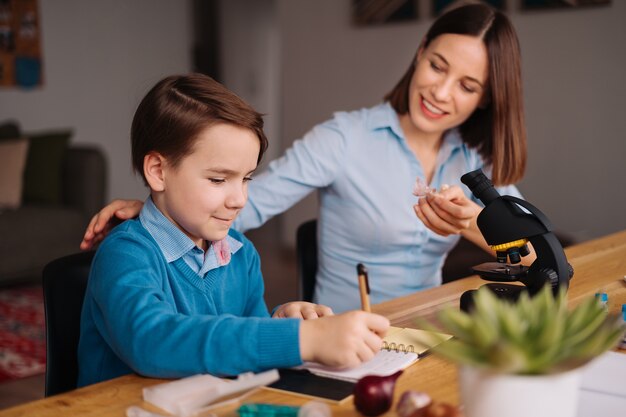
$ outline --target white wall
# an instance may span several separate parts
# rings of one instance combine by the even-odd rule
[[[526,198],[547,214],[557,228],[583,240],[626,228],[626,187],[622,184],[626,177],[626,79],[623,72],[626,67],[626,2],[616,0],[609,6],[567,10],[563,9],[522,13],[518,8],[517,1],[509,0],[509,15],[518,31],[523,51],[523,70],[529,139],[529,164],[526,176],[520,187]],[[317,123],[329,118],[334,111],[356,109],[377,103],[402,75],[432,20],[425,13],[415,22],[364,28],[350,26],[350,0],[277,0],[282,47],[282,141],[287,145]],[[293,244],[296,225],[316,214],[316,199],[310,198],[296,206],[283,217],[283,238]]]
[[[525,93],[529,139],[529,164],[526,177],[521,186],[526,198],[545,211],[556,226],[583,240],[595,237],[626,228],[626,186],[626,77],[626,2],[614,0],[611,6],[513,15],[514,24],[518,28],[523,48]]]
[[[270,144],[259,169],[261,169],[270,161],[281,155],[282,151],[280,140],[280,108],[281,46],[274,0],[227,0],[219,2],[220,40],[222,55],[222,80],[223,84],[246,100],[258,111],[264,114],[264,130]]]
[[[132,117],[140,100],[152,85],[165,75],[188,72],[191,68],[192,23],[191,16],[191,0],[110,0],[106,1],[84,0],[40,0],[40,16],[42,28],[44,79],[43,87],[28,91],[13,89],[0,89],[0,120],[17,119],[25,131],[69,127],[74,129],[73,142],[97,144],[105,151],[109,164],[109,195],[116,197],[145,197],[146,191],[141,182],[131,172],[129,134]]]

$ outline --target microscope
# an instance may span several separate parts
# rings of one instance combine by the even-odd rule
[[[472,267],[472,271],[487,281],[495,281],[485,285],[498,296],[515,302],[524,291],[533,296],[546,284],[551,286],[555,295],[561,287],[568,288],[569,282],[573,275],[573,269],[567,260],[562,246],[552,231],[552,227],[547,217],[538,209],[526,201],[516,197],[500,194],[480,169],[462,175],[461,180],[485,206],[477,218],[477,225],[487,242],[496,253],[497,262],[488,262]],[[473,293],[477,290],[470,290],[463,294],[460,301],[462,311],[468,311],[473,306]],[[531,243],[537,257],[535,261],[528,267],[520,264],[521,258],[529,254],[527,242]],[[522,284],[509,284],[516,281]]]

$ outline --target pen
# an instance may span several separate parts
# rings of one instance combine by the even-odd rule
[[[368,281],[367,269],[361,262],[357,266],[357,270],[361,300],[361,304],[362,310],[367,312],[371,312],[369,296],[370,292],[369,282]]]

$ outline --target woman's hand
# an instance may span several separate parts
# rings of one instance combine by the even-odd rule
[[[301,318],[305,320],[334,315],[334,314],[331,308],[326,306],[307,302],[290,302],[281,305],[273,314],[273,318]]]
[[[478,205],[466,197],[462,190],[457,186],[452,186],[420,198],[414,208],[416,214],[421,221],[432,231],[442,236],[448,236],[454,234],[459,234],[470,229],[477,229],[476,224],[476,219],[481,210]]]
[[[88,250],[94,248],[96,244],[103,240],[111,229],[123,221],[137,216],[143,206],[143,202],[136,200],[114,200],[98,212],[91,220],[86,230],[82,241],[80,245],[80,250]]]

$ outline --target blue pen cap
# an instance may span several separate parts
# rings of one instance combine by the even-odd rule
[[[626,304],[622,304],[622,317],[625,322],[626,320]]]
[[[242,404],[237,411],[240,417],[297,417],[300,407],[292,406],[257,403]]]
[[[596,293],[595,295],[598,300],[604,303],[608,302],[608,294],[604,292],[600,293]]]

